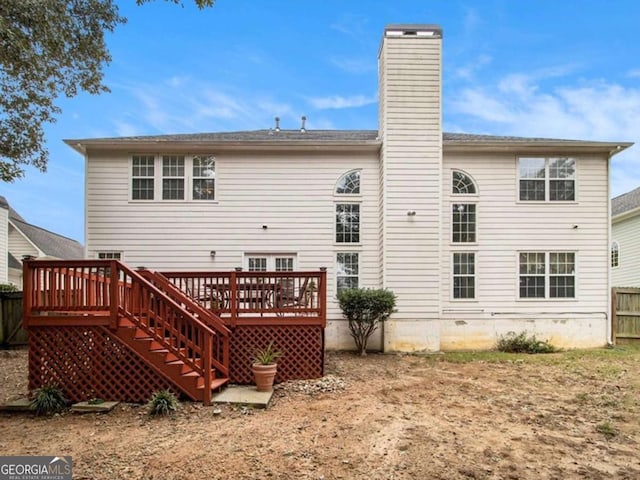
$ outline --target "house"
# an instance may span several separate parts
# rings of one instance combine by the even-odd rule
[[[274,128],[251,131],[65,140],[86,159],[86,246],[88,258],[119,259],[129,265],[164,271],[315,271],[327,268],[327,348],[352,348],[352,342],[334,296],[340,289],[353,287],[388,288],[397,294],[397,309],[373,342],[386,351],[428,351],[491,348],[502,333],[527,330],[547,339],[560,348],[604,346],[610,338],[609,307],[609,159],[631,143],[498,136],[442,132],[442,30],[435,25],[390,25],[385,29],[379,53],[379,126],[377,130],[310,130],[303,125],[297,129]]]
[[[79,259],[84,258],[84,247],[78,242],[29,223],[12,208],[4,197],[0,196],[0,283],[11,283],[22,289],[22,258],[28,256],[37,258],[60,259]]]
[[[631,191],[613,198],[611,204],[612,241],[611,246],[611,284],[615,287],[640,287],[640,187]]]

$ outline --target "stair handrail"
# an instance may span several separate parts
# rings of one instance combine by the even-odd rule
[[[183,302],[187,311],[193,310],[193,313],[198,314],[198,319],[202,318],[206,324],[220,334],[226,337],[230,335],[230,331],[219,316],[203,307],[184,292],[160,272],[145,269],[138,272],[152,283],[157,282],[166,294],[170,296],[175,302]]]
[[[200,366],[189,357],[178,347],[166,341],[164,335],[160,336],[156,330],[147,326],[132,312],[128,312],[124,307],[124,298],[117,297],[110,300],[118,305],[118,310],[138,327],[167,349],[186,365],[203,377],[204,383],[204,404],[210,404],[211,398],[212,369],[213,339],[216,333],[199,319],[189,312],[141,275],[117,260],[111,260],[112,271],[116,269],[132,279],[132,291],[134,281],[144,288],[148,290],[156,297],[185,318],[204,334],[204,345],[199,346],[201,350],[202,367]],[[119,287],[111,291],[121,292]],[[197,346],[192,339],[191,343]]]
[[[228,376],[230,355],[229,348],[229,337],[231,332],[224,324],[220,318],[212,312],[204,308],[176,286],[170,280],[160,273],[155,271],[145,269],[137,271],[141,276],[148,280],[153,284],[157,283],[164,293],[165,293],[176,302],[183,302],[185,310],[193,315],[194,313],[198,315],[197,319],[202,321],[209,327],[222,337],[222,359],[220,360],[212,355],[212,361],[215,367],[222,373]]]

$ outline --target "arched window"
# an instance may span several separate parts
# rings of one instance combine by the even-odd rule
[[[452,194],[477,194],[477,189],[475,183],[472,178],[468,175],[460,171],[453,171],[452,178]]]
[[[619,265],[620,256],[619,245],[617,241],[613,241],[611,245],[611,267],[618,267]]]
[[[360,194],[360,182],[361,170],[353,170],[346,173],[338,180],[335,191],[336,194]]]

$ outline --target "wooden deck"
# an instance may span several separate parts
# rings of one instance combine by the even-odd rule
[[[212,391],[227,382],[248,383],[252,381],[250,367],[254,351],[271,342],[284,354],[279,364],[279,380],[319,377],[323,373],[324,329],[326,322],[326,272],[155,272],[148,270],[133,270],[114,260],[53,261],[30,260],[24,262],[24,326],[30,331],[30,388],[34,389],[51,382],[62,383],[70,399],[81,401],[93,398],[98,390],[105,399],[136,401],[149,396],[153,389],[166,384],[192,399],[210,403]],[[119,383],[110,390],[104,383]],[[131,375],[123,375],[123,371],[133,368]]]

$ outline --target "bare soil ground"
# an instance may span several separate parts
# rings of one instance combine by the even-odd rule
[[[175,418],[149,418],[144,407],[123,404],[110,414],[64,414],[43,419],[26,414],[0,414],[0,451],[5,455],[72,455],[74,463],[74,479],[518,479],[640,479],[640,348],[630,348],[589,352],[569,352],[540,356],[504,355],[495,353],[422,356],[372,354],[362,358],[348,353],[328,353],[325,382],[299,382],[279,386],[268,410],[252,410],[237,406],[224,406],[220,415],[213,415],[214,408],[184,402]],[[26,393],[26,352],[0,352],[0,401]]]

